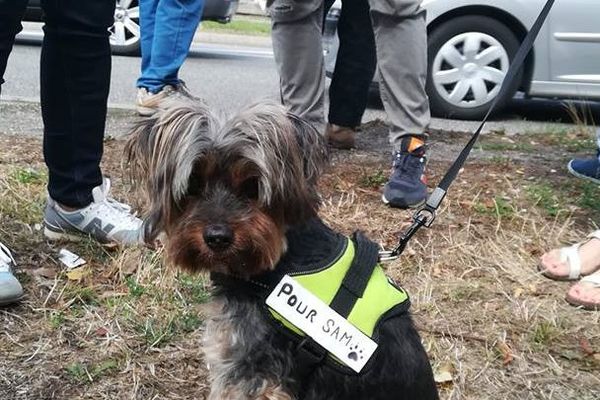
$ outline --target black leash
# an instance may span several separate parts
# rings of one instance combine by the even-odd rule
[[[513,83],[521,66],[532,48],[535,40],[553,5],[555,0],[548,0],[521,44],[509,68],[501,86],[500,90],[477,129],[447,172],[441,181],[428,198],[426,204],[413,215],[413,223],[400,237],[398,245],[392,251],[384,251],[380,252],[379,257],[381,261],[391,260],[397,258],[404,250],[407,244],[412,237],[422,226],[430,227],[436,218],[436,213],[449,188],[467,159],[485,124],[499,101]]]

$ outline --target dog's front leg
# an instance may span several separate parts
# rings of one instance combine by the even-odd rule
[[[264,380],[263,381],[241,382],[235,385],[227,385],[227,383],[221,383],[213,381],[210,395],[208,400],[296,400],[294,396],[287,392],[282,386],[270,381]],[[258,385],[259,389],[255,389]]]
[[[207,321],[203,340],[205,357],[208,364],[211,384],[211,392],[208,400],[297,400],[280,378],[284,377],[284,355],[278,350],[271,347],[266,337],[269,327],[263,319],[262,315],[254,305],[250,304],[228,303],[222,300],[215,300],[208,309],[211,316]]]

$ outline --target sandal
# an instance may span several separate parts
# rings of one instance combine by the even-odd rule
[[[569,268],[569,275],[556,275],[549,273],[548,269],[540,262],[538,269],[544,276],[550,279],[558,281],[572,281],[580,279],[584,275],[588,275],[581,273],[581,261],[579,253],[580,247],[594,238],[600,240],[600,230],[597,230],[588,235],[586,241],[578,243],[568,247],[559,248],[560,256],[559,262],[566,262]],[[589,275],[599,268],[597,268],[588,273]]]
[[[566,296],[566,301],[570,304],[574,306],[580,307],[586,310],[595,311],[600,311],[600,301],[596,302],[582,300],[573,296],[569,292]],[[600,290],[600,273],[596,273],[583,277],[577,285],[581,283],[585,284],[586,287],[592,289]]]

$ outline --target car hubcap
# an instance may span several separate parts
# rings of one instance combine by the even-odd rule
[[[507,52],[500,42],[491,36],[480,32],[467,32],[453,37],[443,45],[435,56],[432,67],[432,78],[436,91],[445,101],[462,108],[471,108],[480,106],[489,102],[498,94],[503,79],[509,67],[509,58]]]
[[[139,15],[139,6],[132,0],[120,0],[116,2],[114,18],[115,21],[113,26],[109,29],[110,35],[110,44],[117,47],[126,46],[139,42],[140,38]]]

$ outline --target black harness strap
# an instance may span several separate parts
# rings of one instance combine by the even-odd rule
[[[379,255],[381,260],[392,259],[397,257],[402,253],[411,237],[423,226],[430,227],[435,219],[436,212],[444,198],[449,188],[467,159],[485,124],[495,108],[500,98],[503,97],[516,78],[519,70],[533,46],[535,40],[553,5],[556,0],[548,0],[534,23],[524,39],[514,58],[504,79],[500,90],[477,129],[447,172],[439,184],[431,194],[427,200],[425,206],[416,212],[413,217],[413,223],[400,238],[397,247],[388,252],[383,252]]]
[[[379,249],[377,245],[366,238],[363,233],[358,231],[353,234],[352,239],[355,245],[355,253],[353,261],[331,303],[330,307],[343,317],[347,318],[354,306],[357,300],[362,297],[374,270],[378,262],[379,254]]]

